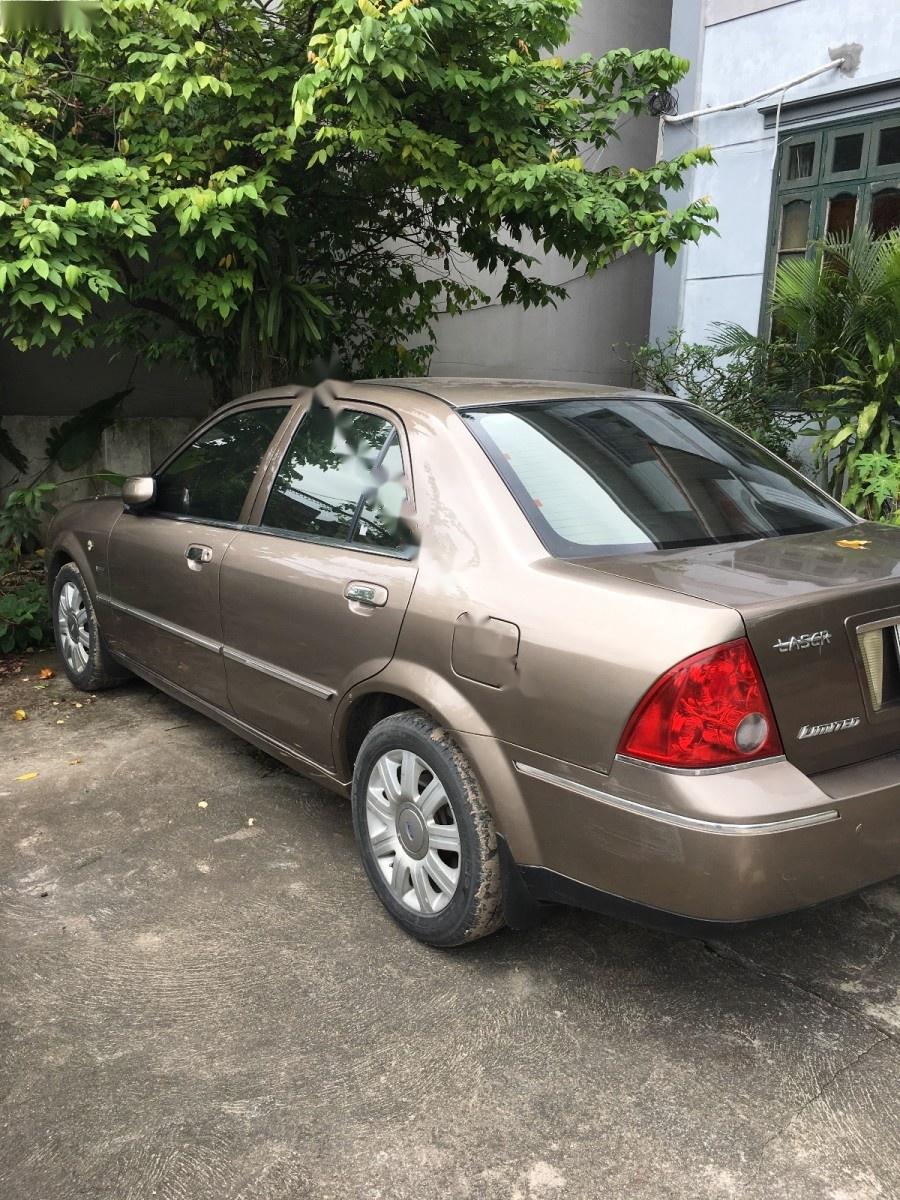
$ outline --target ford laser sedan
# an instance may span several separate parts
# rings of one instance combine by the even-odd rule
[[[129,479],[121,497],[79,502],[54,519],[48,561],[57,642],[70,679],[79,688],[96,690],[136,674],[349,799],[362,862],[378,898],[402,927],[427,943],[449,947],[528,920],[546,903],[565,902],[662,921],[745,922],[820,902],[900,873],[900,531],[860,522],[799,474],[711,414],[681,400],[587,385],[441,379],[410,379],[278,389],[245,397],[218,410],[152,476]]]

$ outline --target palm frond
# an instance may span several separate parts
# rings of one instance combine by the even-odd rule
[[[764,349],[767,343],[744,327],[732,322],[715,322],[712,327],[715,331],[708,339],[709,345],[719,354],[731,354],[756,351]]]

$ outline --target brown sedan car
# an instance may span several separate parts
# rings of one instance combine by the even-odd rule
[[[586,385],[416,378],[278,389],[237,400],[217,412],[150,477],[128,480],[121,498],[76,503],[54,519],[48,556],[57,640],[73,684],[95,690],[134,672],[341,794],[349,795],[362,861],[379,899],[403,927],[428,943],[451,946],[530,919],[544,902],[567,902],[659,919],[744,922],[822,901],[900,873],[900,531],[860,522],[798,474],[724,423],[684,401]]]

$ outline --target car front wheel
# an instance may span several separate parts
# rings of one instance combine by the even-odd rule
[[[484,803],[471,767],[448,733],[421,711],[415,710],[392,715],[375,725],[364,740],[355,764],[352,794],[354,828],[365,870],[382,903],[401,926],[423,942],[444,947],[460,945],[489,934],[503,925],[501,870],[493,821]]]
[[[82,574],[73,562],[68,562],[61,567],[54,581],[52,593],[52,612],[55,641],[68,678],[77,688],[87,691],[94,691],[114,686],[128,678],[128,672],[113,659],[104,645],[92,599]]]

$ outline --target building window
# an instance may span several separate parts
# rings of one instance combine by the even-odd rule
[[[768,296],[776,266],[787,258],[808,255],[813,244],[830,234],[846,237],[863,224],[880,236],[900,227],[900,113],[862,123],[848,122],[791,134],[781,142],[775,184],[774,207],[766,276],[766,292]]]

